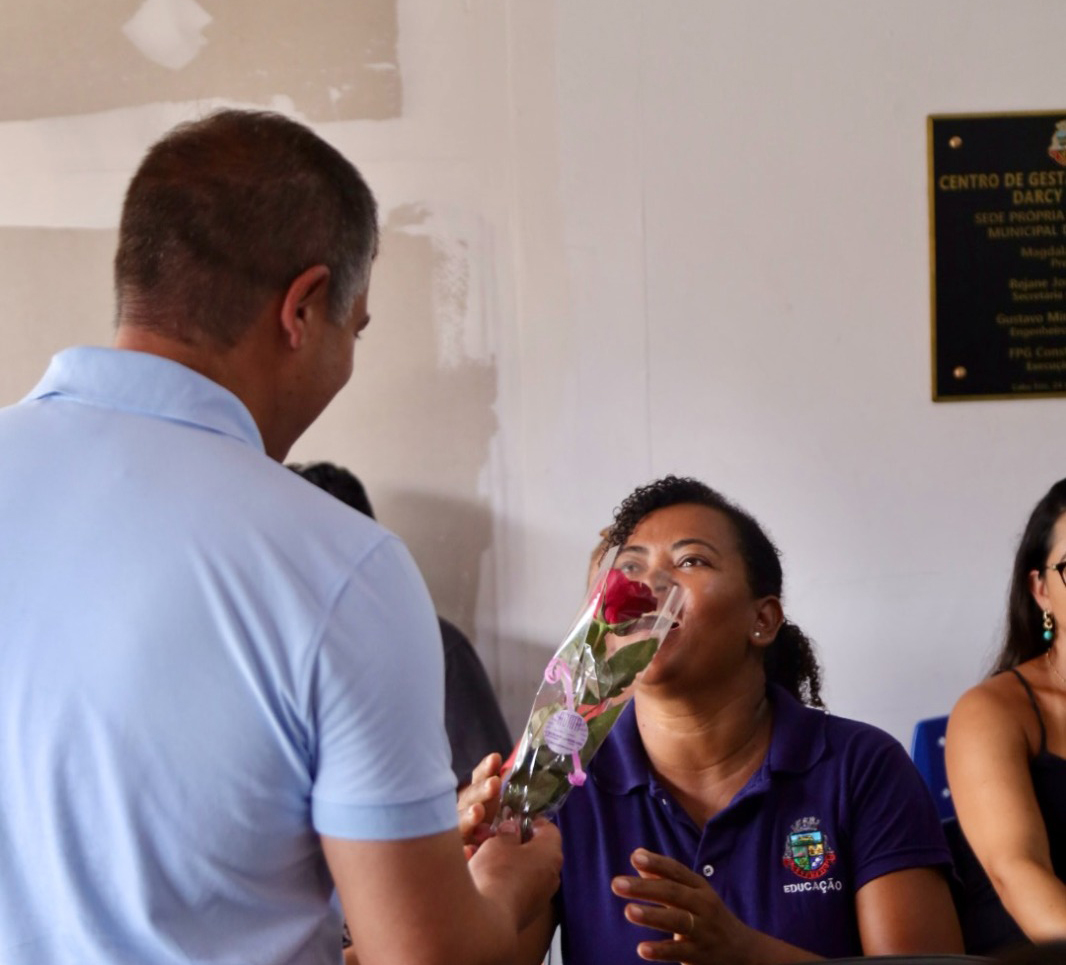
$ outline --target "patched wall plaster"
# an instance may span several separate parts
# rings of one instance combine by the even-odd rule
[[[396,0],[363,0],[341,3],[322,0],[215,0],[96,0],[39,0],[24,4],[6,3],[3,13],[4,58],[0,63],[0,121],[93,113],[149,103],[219,98],[267,105],[279,94],[291,99],[295,110],[310,120],[387,119],[402,114],[402,88],[397,54],[398,34]]]

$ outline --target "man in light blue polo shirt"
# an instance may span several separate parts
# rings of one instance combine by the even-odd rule
[[[360,964],[506,963],[522,925],[556,888],[561,857],[557,832],[543,827],[529,844],[504,833],[465,863],[456,827],[454,784],[444,729],[441,644],[435,615],[417,568],[397,538],[287,471],[279,461],[351,375],[354,341],[367,323],[368,276],[378,241],[374,197],[349,162],[304,127],[274,114],[226,111],[174,130],[147,153],[126,194],[115,266],[118,306],[115,348],[74,348],[59,354],[26,400],[0,412],[0,626],[0,961],[5,964],[339,963],[341,915],[333,894],[336,882]]]

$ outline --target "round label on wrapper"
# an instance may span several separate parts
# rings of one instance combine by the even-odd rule
[[[586,744],[588,737],[588,727],[585,721],[578,713],[568,710],[559,710],[547,720],[544,730],[544,741],[554,753],[565,755],[577,753]]]

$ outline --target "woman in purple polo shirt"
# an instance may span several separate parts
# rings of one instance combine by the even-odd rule
[[[565,965],[625,965],[646,960],[691,963],[805,961],[817,956],[962,952],[962,942],[946,876],[950,858],[935,809],[923,782],[898,742],[872,726],[826,715],[820,708],[819,669],[808,640],[782,613],[782,572],[777,551],[754,518],[699,481],[669,476],[632,493],[619,508],[607,542],[620,547],[616,567],[660,594],[675,584],[683,589],[680,620],[636,685],[634,699],[589,767],[590,781],[572,792],[555,818],[563,833],[565,859],[561,886],[552,906],[524,935],[524,954],[515,965],[533,965],[542,961],[556,923],[561,925]],[[494,808],[499,758],[484,761],[461,805],[464,830]]]

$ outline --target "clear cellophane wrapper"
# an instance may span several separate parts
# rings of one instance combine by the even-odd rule
[[[510,818],[518,821],[525,837],[535,817],[549,814],[559,808],[572,789],[585,783],[588,765],[632,697],[633,683],[654,657],[666,634],[673,626],[680,603],[680,592],[674,587],[653,611],[626,622],[606,623],[604,598],[621,583],[617,575],[609,579],[618,548],[613,548],[606,554],[578,615],[563,642],[546,667],[511,768],[506,777],[496,823]]]

